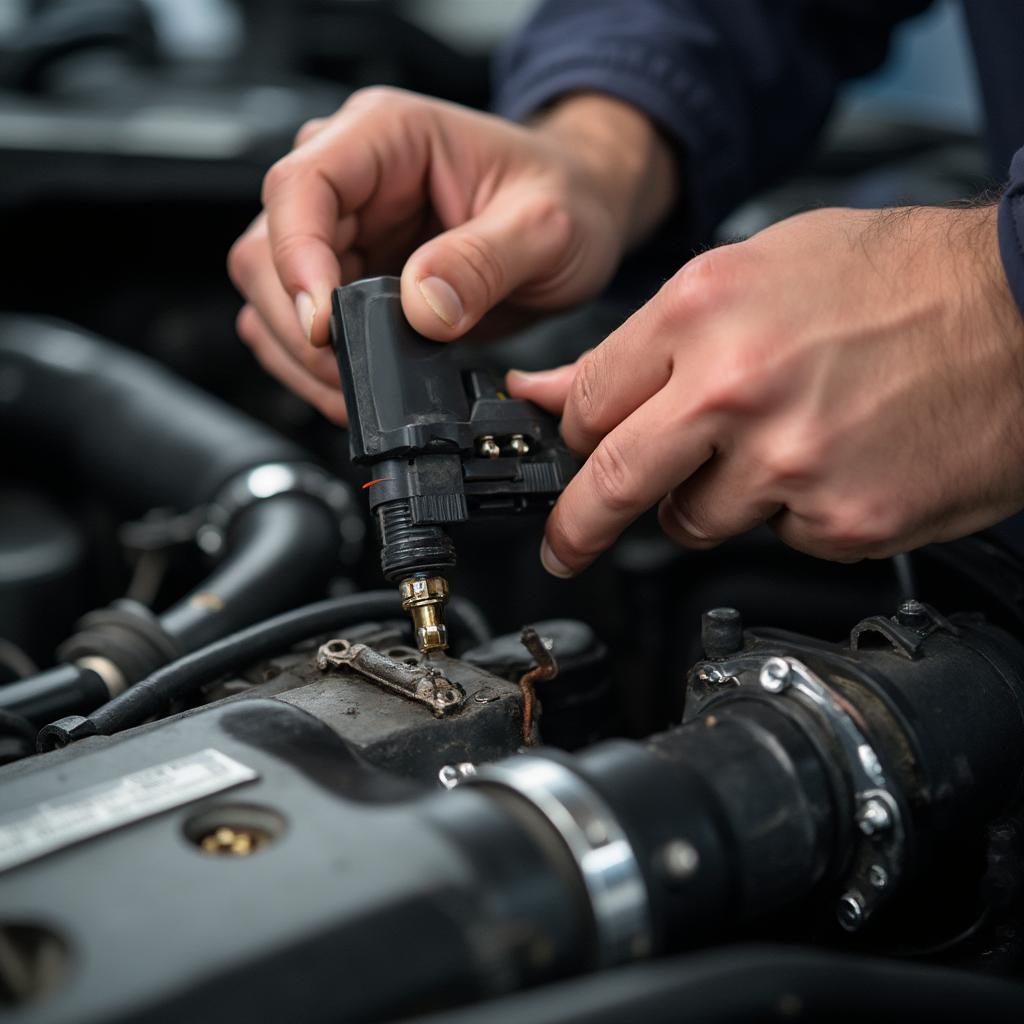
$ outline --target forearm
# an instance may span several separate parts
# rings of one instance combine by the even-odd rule
[[[814,142],[840,80],[873,68],[883,57],[888,33],[897,21],[926,7],[929,0],[874,0],[853,5],[846,0],[732,0],[712,4],[683,0],[636,0],[627,6],[620,0],[546,0],[525,30],[504,49],[495,70],[496,111],[522,121],[565,95],[595,90],[624,101],[646,114],[686,156],[686,207],[696,233],[705,235],[740,201],[796,166]]]

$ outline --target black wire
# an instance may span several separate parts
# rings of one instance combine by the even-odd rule
[[[356,623],[402,613],[395,590],[367,592],[318,602],[274,617],[217,641],[159,669],[89,716],[92,727],[87,731],[108,735],[124,730],[166,710],[170,703],[188,696],[220,676],[266,657],[281,653],[300,641]],[[475,607],[462,598],[449,602],[447,618],[454,629],[463,631],[474,645],[485,642],[489,635],[485,620]]]

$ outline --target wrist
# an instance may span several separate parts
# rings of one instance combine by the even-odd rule
[[[676,202],[678,185],[678,158],[672,147],[649,117],[631,105],[608,95],[588,92],[567,96],[542,113],[534,122],[535,130],[564,147],[597,193],[605,208],[615,221],[624,252],[644,241],[668,215]]]

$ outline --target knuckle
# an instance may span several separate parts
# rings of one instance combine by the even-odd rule
[[[360,112],[368,110],[377,110],[383,106],[393,106],[399,104],[406,103],[412,99],[412,95],[405,91],[394,87],[383,85],[371,85],[356,90],[344,103],[342,109],[349,112]]]
[[[327,119],[317,117],[306,120],[300,127],[296,133],[293,142],[293,148],[297,148],[318,134]]]
[[[594,350],[583,357],[579,362],[570,391],[567,405],[572,409],[578,427],[587,435],[599,434],[600,412],[602,385],[602,374],[600,366],[600,358]]]
[[[806,431],[792,437],[774,439],[758,460],[771,483],[787,485],[804,484],[818,477],[827,464],[827,443],[823,437],[811,431]]]
[[[295,179],[299,167],[293,156],[289,154],[275,162],[268,170],[264,177],[261,196],[264,206],[277,193]]]
[[[743,338],[736,338],[730,351],[723,351],[716,364],[714,377],[707,385],[700,399],[702,408],[714,411],[753,411],[761,404],[762,396],[770,388],[771,368],[757,345],[747,345]]]
[[[747,261],[739,244],[722,246],[705,251],[687,262],[663,287],[665,301],[661,303],[665,315],[670,319],[686,319],[719,310],[730,302],[740,289]]]
[[[230,248],[227,259],[227,268],[230,279],[239,290],[243,290],[253,271],[255,259],[255,245],[248,235],[242,235]]]
[[[892,503],[885,499],[862,498],[835,502],[831,512],[823,517],[821,529],[817,533],[818,538],[830,553],[829,558],[846,559],[867,557],[890,546],[901,531],[899,517]]]
[[[470,276],[476,281],[484,307],[490,309],[506,292],[507,275],[501,261],[491,244],[473,232],[462,232],[455,238],[455,251],[467,269]]]
[[[600,503],[606,508],[617,513],[629,513],[635,510],[636,503],[633,473],[629,466],[629,462],[618,441],[610,435],[595,449],[590,459],[590,475],[594,491]]]
[[[534,233],[545,241],[547,247],[555,251],[563,249],[568,245],[572,235],[572,219],[561,197],[550,192],[542,192],[532,197],[524,203],[520,211],[520,223],[522,231]]]
[[[258,333],[256,329],[257,321],[257,315],[251,306],[247,304],[239,311],[236,317],[235,324],[237,335],[250,347],[255,349],[258,339]]]
[[[274,241],[272,253],[273,261],[282,284],[287,291],[295,287],[300,283],[294,278],[293,270],[298,264],[310,241],[308,235],[295,233],[284,235]]]
[[[580,519],[573,512],[560,509],[558,515],[552,515],[547,528],[547,539],[552,549],[563,563],[571,567],[575,567],[590,562],[600,551],[588,540]]]

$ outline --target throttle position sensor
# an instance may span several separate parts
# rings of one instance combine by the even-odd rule
[[[443,609],[449,593],[447,575],[457,560],[447,526],[479,516],[515,515],[552,506],[578,466],[561,441],[555,419],[531,403],[506,395],[501,377],[474,364],[472,345],[438,343],[423,338],[408,323],[401,308],[399,278],[378,276],[336,289],[333,298],[332,336],[348,411],[351,458],[371,469],[372,479],[365,485],[379,532],[383,575],[398,584],[403,608],[411,613],[417,645],[423,653],[447,648]]]

